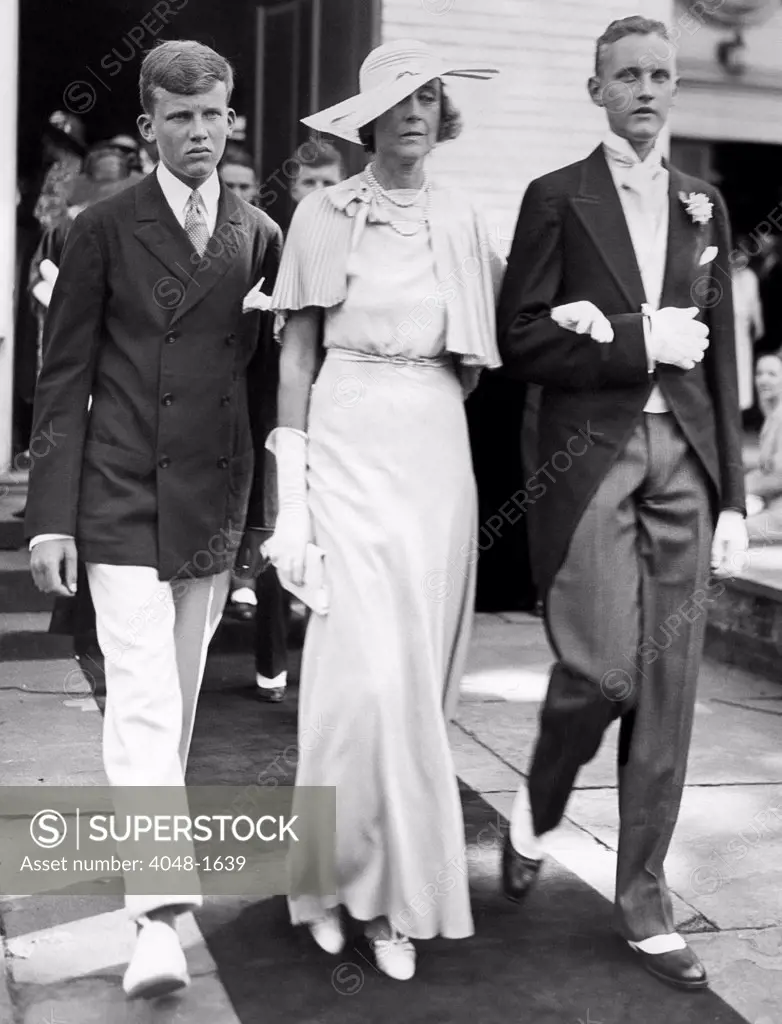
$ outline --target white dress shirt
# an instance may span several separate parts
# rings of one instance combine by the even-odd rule
[[[667,256],[669,216],[669,174],[662,164],[662,155],[656,145],[642,162],[629,142],[609,130],[603,140],[604,152],[623,210],[643,282],[647,305],[651,311],[657,310],[661,299]],[[668,406],[658,386],[654,386],[643,411],[650,413],[663,413],[668,411]]]
[[[193,190],[173,174],[161,161],[157,166],[156,174],[164,197],[180,225],[184,228],[187,205]],[[217,213],[220,191],[220,182],[216,169],[206,181],[198,187],[205,213],[206,221],[210,237],[214,233],[217,217]]]
[[[161,161],[158,164],[155,172],[164,197],[181,227],[184,229],[187,204],[193,190],[174,175]],[[210,237],[215,233],[218,205],[221,185],[216,169],[198,189],[200,195]],[[41,534],[32,538],[29,544],[30,551],[37,544],[47,540],[64,539],[71,539],[70,535],[58,534]]]

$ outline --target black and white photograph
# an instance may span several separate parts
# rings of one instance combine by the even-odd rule
[[[782,1024],[782,0],[0,0],[0,100],[8,145],[0,169],[0,1024]]]

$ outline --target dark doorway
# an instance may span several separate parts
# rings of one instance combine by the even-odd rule
[[[730,211],[734,234],[751,234],[764,222],[770,223],[772,232],[778,230],[768,216],[776,209],[776,220],[782,225],[779,206],[782,201],[782,146],[747,143],[715,143],[714,148],[714,166],[719,178],[718,183]]]

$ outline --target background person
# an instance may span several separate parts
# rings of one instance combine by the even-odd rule
[[[295,163],[291,170],[290,195],[293,201],[298,204],[304,197],[319,189],[329,188],[345,179],[345,166],[343,158],[338,149],[328,141],[311,138],[297,148],[294,159]]]
[[[288,676],[288,645],[290,641],[292,612],[295,607],[297,623],[307,619],[307,609],[297,601],[292,601],[291,595],[281,586],[275,568],[269,564],[254,582],[254,586],[239,573],[234,574],[231,593],[226,609],[227,613],[244,620],[255,619],[255,678],[258,697],[269,702],[281,702],[286,694]],[[291,198],[297,203],[307,194],[343,181],[344,163],[338,150],[331,143],[311,140],[297,148],[290,189]],[[248,153],[233,146],[225,155],[220,166],[220,175],[225,184],[247,202],[259,205],[259,187],[252,160]]]
[[[252,158],[249,153],[237,147],[232,147],[231,151],[225,155],[219,166],[219,172],[222,182],[240,198],[254,206],[258,206],[259,190],[257,177]]]
[[[754,404],[753,379],[753,366],[755,359],[755,345],[763,337],[765,329],[758,276],[750,265],[748,253],[749,240],[745,234],[737,239],[736,248],[731,255],[731,272],[735,327],[736,352],[739,405],[743,413],[748,412]]]
[[[138,181],[140,176],[132,173],[120,150],[112,144],[99,143],[89,148],[82,173],[73,182],[65,215],[45,231],[31,264],[29,290],[39,327],[39,370],[43,359],[44,325],[49,303],[34,296],[46,297],[38,287],[42,280],[41,263],[48,259],[55,268],[59,268],[68,235],[76,217],[86,208],[123,190]],[[104,661],[97,639],[95,613],[82,560],[78,564],[77,590],[75,596],[56,596],[49,629],[51,633],[73,636],[74,654],[95,696],[105,695],[105,676]]]
[[[764,419],[760,435],[758,465],[745,476],[745,487],[747,494],[747,528],[751,545],[782,543],[782,353],[760,355],[757,361],[755,380],[759,407]]]

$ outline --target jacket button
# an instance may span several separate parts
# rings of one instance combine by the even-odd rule
[[[217,460],[217,464],[218,468],[222,469],[226,469],[229,464],[229,460],[226,456],[222,456]]]
[[[162,405],[166,406],[170,406],[173,402],[173,396],[171,393],[167,393],[162,396]]]
[[[171,461],[169,457],[163,456],[158,461],[158,466],[163,469],[167,468],[170,464]]]
[[[230,395],[223,395],[220,400],[220,405],[224,407],[229,405],[231,400]]]
[[[235,344],[235,334],[232,333],[227,336],[225,340],[226,345],[231,346]]]
[[[176,331],[169,331],[165,336],[165,341],[168,345],[174,343],[177,339],[178,336]]]

